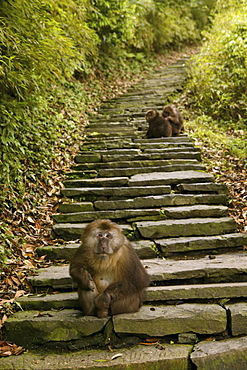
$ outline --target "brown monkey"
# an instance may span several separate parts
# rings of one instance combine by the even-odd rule
[[[146,136],[148,138],[170,137],[172,136],[172,128],[170,123],[169,120],[161,116],[160,116],[159,112],[153,110],[149,110],[146,114],[146,119],[149,124],[149,127]]]
[[[70,275],[77,284],[79,301],[83,315],[96,315],[100,317],[122,313],[134,312],[138,311],[142,301],[144,291],[149,285],[149,277],[139,258],[132,247],[131,244],[123,234],[119,226],[115,223],[108,220],[95,220],[86,226],[81,238],[82,242],[71,261],[70,266]]]
[[[183,120],[179,111],[177,107],[173,104],[171,105],[166,105],[163,109],[162,116],[168,120],[169,120],[170,123],[172,127],[172,136],[179,136],[180,133],[182,128],[183,128]]]

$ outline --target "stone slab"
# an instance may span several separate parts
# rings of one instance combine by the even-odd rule
[[[55,224],[52,229],[55,236],[64,240],[75,240],[80,239],[80,238],[85,227],[86,227],[87,223],[81,223],[75,224],[77,223],[66,223],[62,224]],[[128,235],[133,233],[133,228],[129,225],[121,225],[124,234],[128,236]]]
[[[36,252],[40,256],[46,255],[46,259],[61,259],[70,260],[78,247],[80,246],[80,243],[71,243],[73,244],[66,243],[68,244],[56,245],[50,245],[42,247],[37,248]],[[137,254],[141,259],[148,258],[153,258],[157,256],[155,250],[155,246],[152,241],[144,240],[140,240],[135,242],[133,240],[132,245]]]
[[[82,316],[80,310],[66,309],[59,311],[46,311],[42,312],[38,311],[20,311],[14,314],[6,321],[5,326],[6,333],[8,340],[12,341],[17,344],[24,346],[37,345],[42,345],[46,342],[61,341],[66,341],[79,339],[84,336],[88,336],[103,330],[104,327],[109,319],[109,317],[101,319],[93,316]]]
[[[199,301],[204,300],[211,300],[238,298],[247,298],[247,282],[239,283],[230,283],[206,284],[180,285],[162,286],[152,286],[148,288],[145,297],[146,302],[169,302],[171,304],[172,301],[176,302],[181,301],[195,300]],[[75,309],[79,309],[78,297],[76,291],[72,292],[49,294],[45,294],[29,295],[18,298],[17,301],[23,310],[43,310],[41,311],[56,309],[67,309],[71,308]]]
[[[214,179],[213,175],[205,172],[197,171],[175,171],[171,172],[157,172],[146,174],[139,174],[131,176],[129,182],[129,186],[154,185],[174,185],[178,184],[182,182],[190,183],[197,182],[213,181]]]
[[[229,233],[236,231],[236,224],[233,218],[227,217],[222,217],[220,218],[194,218],[178,220],[168,220],[136,222],[136,227],[139,232],[143,238],[147,238],[151,239],[169,237],[194,236],[200,236],[213,235]]]
[[[167,172],[180,171],[188,171],[190,170],[201,171],[205,170],[205,166],[203,164],[197,163],[190,163],[186,164],[174,164],[154,167],[126,168],[100,169],[97,171],[99,175],[99,177],[122,177],[127,176],[129,177],[134,175],[139,174],[151,173],[159,171]]]
[[[101,200],[95,200],[94,205],[95,209],[100,210],[116,210],[125,209],[132,208],[130,209],[139,208],[151,208],[175,206],[189,206],[199,204],[226,204],[226,199],[225,195],[213,194],[207,195],[209,194],[199,194],[195,195],[189,194],[168,194],[166,195],[160,195],[146,196],[127,199]]]
[[[106,154],[102,155],[102,162],[124,161],[130,161],[145,160],[150,159],[148,160],[169,159],[196,159],[200,161],[201,157],[200,152],[198,151],[192,151],[194,150],[189,151],[187,148],[183,149],[184,148],[180,148],[177,150],[175,150],[167,149],[166,153],[164,149],[164,151],[159,153],[154,151],[147,153],[137,154],[139,153],[127,154]],[[85,164],[85,161],[81,162]]]
[[[216,205],[218,206],[210,205],[195,205],[193,206],[171,207],[162,208],[162,214],[164,214],[167,218],[180,219],[186,218],[207,217],[223,217],[227,215],[227,213],[228,207],[224,206]]]
[[[220,333],[226,329],[227,321],[225,309],[216,304],[183,304],[174,306],[173,305],[165,306],[142,306],[139,312],[128,314],[115,315],[113,318],[114,329],[116,333],[131,333],[154,336],[164,336],[187,332],[191,332],[199,334],[211,334]]]
[[[228,248],[239,247],[247,244],[247,234],[239,233],[234,233],[230,234],[226,234],[213,236],[183,237],[177,238],[157,239],[153,240],[163,255],[171,253],[177,253],[195,251],[199,251],[216,250],[222,248]]]
[[[220,341],[204,341],[199,343],[195,345],[194,349],[190,357],[197,370],[211,370],[215,369],[230,370],[247,370],[247,337],[240,338],[228,339]]]
[[[90,196],[99,197],[103,196],[106,197],[137,197],[143,195],[149,195],[166,194],[170,193],[171,189],[170,185],[162,185],[160,186],[148,186],[142,187],[144,186],[130,187],[90,187],[70,188],[66,188],[61,190],[62,196],[71,197],[86,197]]]
[[[120,350],[107,351],[109,350],[82,350],[74,352],[53,352],[46,350],[24,352],[21,356],[12,356],[5,358],[1,358],[0,366],[0,370],[62,370],[83,370],[95,370],[99,369],[116,370],[189,370],[189,356],[192,349],[192,345],[162,344],[162,350],[155,345],[147,346],[140,345],[130,348],[123,348]]]
[[[230,312],[231,320],[231,327],[232,335],[236,336],[239,335],[246,335],[247,333],[247,302],[238,302],[240,303],[235,303],[225,305]]]
[[[152,159],[144,159],[140,158],[137,160],[133,160],[133,159],[122,161],[119,159],[111,162],[99,163],[89,163],[83,162],[85,163],[75,165],[71,167],[74,170],[78,170],[78,171],[94,169],[101,170],[99,173],[106,169],[117,170],[122,171],[120,170],[126,171],[130,169],[142,168],[144,170],[149,167],[154,168],[154,167],[161,168],[173,165],[175,167],[178,165],[199,164],[196,159],[185,158],[173,159],[175,158],[169,159],[163,159],[159,158],[151,160]]]
[[[65,180],[63,183],[65,187],[73,187],[71,188],[80,187],[89,187],[106,186],[104,187],[111,186],[123,186],[128,184],[128,177],[114,177],[112,178],[108,177],[106,178],[95,178],[89,179],[69,180]]]
[[[208,183],[204,183],[184,184],[178,184],[176,187],[176,189],[180,192],[192,193],[197,192],[212,193],[210,192],[224,193],[228,192],[227,188],[225,184],[216,183],[212,183],[210,182]]]
[[[137,217],[141,220],[144,216],[148,217],[156,216],[160,219],[164,218],[161,213],[159,208],[155,209],[138,209],[116,210],[99,211],[89,212],[91,211],[85,212],[79,212],[71,213],[57,214],[53,215],[53,220],[58,223],[77,223],[81,222],[92,221],[96,219],[113,219],[111,220],[121,219],[122,220],[130,218]]]
[[[65,203],[59,204],[59,208],[58,206],[57,212],[65,213],[74,212],[90,212],[94,211],[94,207],[92,202],[84,202],[76,203],[73,202],[69,203]]]
[[[235,283],[228,282],[230,283],[206,284],[183,285],[169,286],[159,286],[149,287],[146,294],[146,301],[173,301],[190,300],[194,299],[199,300],[206,300],[229,298],[247,298],[247,282]],[[244,310],[240,311],[244,313]],[[247,332],[246,329],[245,327],[245,332]]]
[[[247,281],[247,253],[233,253],[215,256],[214,260],[207,257],[198,259],[178,260],[168,259],[170,260],[165,260],[158,258],[147,259],[141,260],[151,278],[151,281],[156,283],[158,286],[161,282],[162,285],[177,282],[183,281],[187,282],[193,279],[198,279],[212,280],[215,282],[231,282],[233,278],[239,278],[243,282]],[[56,289],[64,288],[68,289],[72,289],[72,281],[69,275],[69,269],[68,265],[64,265],[60,266],[52,266],[38,270],[36,275],[29,276],[27,279],[33,287],[52,287]]]

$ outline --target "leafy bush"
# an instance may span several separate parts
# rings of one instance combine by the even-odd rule
[[[193,102],[205,113],[218,119],[231,120],[235,121],[242,120],[246,122],[247,100],[246,88],[247,80],[247,56],[246,52],[247,44],[247,5],[245,1],[240,1],[228,0],[227,2],[219,1],[216,13],[213,22],[212,29],[204,34],[206,40],[201,49],[199,54],[194,56],[191,62],[190,69],[190,77],[188,86],[191,92]]]

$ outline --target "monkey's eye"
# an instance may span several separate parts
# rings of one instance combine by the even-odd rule
[[[97,237],[102,238],[104,237],[104,234],[100,232],[97,234]]]
[[[113,238],[112,234],[108,233],[106,233],[105,236],[106,238],[111,239]]]

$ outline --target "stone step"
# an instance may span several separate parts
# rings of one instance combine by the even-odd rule
[[[94,208],[99,211],[104,210],[110,210],[133,209],[163,207],[187,206],[209,204],[226,204],[227,199],[224,194],[185,194],[167,194],[165,195],[160,195],[146,196],[127,199],[105,200],[96,200],[94,203]]]
[[[74,198],[81,197],[85,199],[97,199],[101,197],[117,198],[119,199],[125,197],[125,198],[136,197],[143,195],[154,195],[169,194],[171,191],[171,186],[167,185],[159,186],[149,186],[143,187],[139,186],[135,187],[91,187],[69,188],[61,189],[62,196]],[[93,210],[93,206],[91,202],[91,207],[85,210]]]
[[[230,283],[181,285],[169,286],[152,286],[147,289],[145,302],[153,302],[174,304],[178,302],[198,301],[210,301],[214,300],[217,301],[221,299],[246,299],[247,297],[247,282],[240,282],[234,283],[228,282]],[[73,292],[46,294],[31,295],[20,297],[17,301],[22,310],[39,310],[43,311],[65,309],[79,309],[79,304],[77,292]],[[227,306],[229,310],[230,308],[235,316],[237,305],[231,305],[228,300]]]
[[[177,238],[157,239],[153,241],[145,240],[132,241],[133,246],[138,255],[141,259],[154,258],[156,254],[155,250],[158,250],[160,255],[167,257],[182,253],[187,255],[191,252],[215,253],[217,251],[233,249],[237,251],[238,247],[242,249],[242,246],[247,244],[247,234],[239,233],[234,233],[232,234],[226,234],[214,236],[184,237]],[[50,245],[37,248],[36,253],[37,251],[38,256],[46,256],[46,258],[50,260],[56,259],[70,260],[76,249],[78,248],[80,244],[75,242],[76,243],[68,243],[60,245]]]
[[[141,260],[150,276],[152,284],[159,285],[173,285],[198,283],[199,284],[203,283],[238,282],[247,282],[247,252],[238,252],[220,255],[216,255],[213,259],[208,256],[201,258],[178,260],[174,259],[164,260],[159,258],[147,259]],[[47,268],[39,269],[37,275],[32,275],[27,278],[29,282],[33,287],[45,292],[55,289],[72,289],[72,281],[69,275],[69,267],[67,264],[56,266],[54,265]]]
[[[71,223],[65,223],[63,224],[54,224],[52,228],[53,233],[54,237],[65,240],[65,241],[70,240],[75,240],[80,239],[83,231],[87,223],[77,223],[79,224]],[[123,231],[123,232],[128,238],[133,240],[134,231],[131,225],[127,224],[122,224],[124,225],[120,225]]]
[[[65,212],[62,214],[57,214],[53,215],[53,220],[58,223],[74,223],[92,221],[96,219],[103,219],[126,220],[133,219],[138,220],[161,220],[169,218],[170,219],[179,219],[201,217],[222,217],[227,215],[227,207],[223,206],[200,205],[180,207],[155,208],[147,209],[149,208],[137,209],[110,210],[102,211],[98,210],[94,211],[81,211],[81,206],[84,203],[69,203],[61,205],[59,212]]]
[[[111,177],[118,177],[127,176],[129,177],[137,174],[141,174],[152,173],[158,171],[170,172],[175,171],[187,171],[191,170],[198,171],[204,171],[205,167],[204,165],[195,160],[188,160],[187,163],[181,164],[170,164],[161,166],[153,167],[143,167],[131,168],[133,167],[125,168],[106,168],[95,170],[97,169],[87,170],[87,169],[80,171],[78,170],[67,173],[70,177],[82,179],[87,178],[87,172],[92,170],[94,174],[93,177],[100,177],[104,178]]]
[[[153,239],[157,238],[158,239],[160,238],[188,236],[205,236],[216,235],[235,232],[236,230],[236,224],[233,218],[227,217],[223,217],[221,218],[196,218],[177,220],[146,221],[140,222],[136,222],[135,226],[137,230],[143,238]]]
[[[210,253],[210,251],[218,250],[222,249],[242,247],[242,246],[247,244],[247,234],[241,233],[233,233],[231,234],[224,234],[213,236],[182,237],[178,238],[156,239],[154,240],[155,244],[160,252],[164,256],[168,256],[175,253],[182,253],[186,254],[190,252],[202,251]]]
[[[80,370],[84,369],[89,370],[106,369],[111,370],[115,369],[124,370],[136,369],[148,370],[152,369],[159,370],[175,370],[173,369],[185,370],[189,369],[189,356],[192,350],[192,345],[172,344],[163,343],[161,346],[158,342],[148,347],[144,345],[140,345],[130,348],[121,348],[121,351],[116,344],[116,349],[109,350],[101,349],[94,349],[88,350],[86,345],[82,346],[70,344],[66,347],[71,351],[75,351],[73,353],[66,351],[59,351],[59,356],[56,350],[42,350],[39,346],[39,351],[27,351],[21,355],[21,370],[31,370],[30,364],[33,370],[48,370],[75,369]],[[1,359],[0,370],[20,370],[20,356],[10,356]],[[234,358],[237,364],[240,362],[238,357],[235,358],[239,353],[237,350]],[[126,346],[135,344],[127,339]],[[136,340],[137,345],[141,340]],[[233,363],[229,360],[228,364]],[[84,348],[81,350],[78,348]]]
[[[94,163],[85,163],[72,166],[72,170],[78,171],[94,169],[101,175],[101,170],[107,169],[108,173],[111,169],[117,170],[126,169],[132,169],[141,168],[145,171],[148,167],[155,168],[160,168],[160,169],[173,166],[176,171],[176,167],[180,165],[198,164],[197,159],[183,158],[178,159],[166,159],[144,160],[140,160],[142,159],[137,160],[123,161],[117,160],[112,162]],[[201,165],[203,167],[205,167]]]
[[[85,179],[73,179],[65,180],[63,183],[66,188],[85,187],[95,187],[102,186],[106,187],[119,186],[127,186],[131,187],[140,186],[171,185],[175,185],[183,183],[213,182],[214,178],[213,175],[205,172],[189,170],[187,171],[158,172],[149,173],[145,173],[134,175],[129,178],[127,176],[119,177],[108,177]]]
[[[100,162],[106,163],[110,162],[131,161],[156,160],[175,159],[197,159],[199,162],[201,159],[200,151],[196,150],[193,150],[189,148],[175,148],[173,149],[165,149],[162,151],[151,150],[148,152],[141,152],[137,149],[132,149],[126,153],[115,153],[115,149],[112,154],[110,150],[107,155],[104,150],[100,153],[91,154],[80,154],[75,157],[75,163],[96,163],[102,163]]]
[[[71,309],[67,309],[56,311],[48,311],[40,312],[39,310],[21,311],[15,313],[6,321],[5,326],[6,334],[9,340],[26,347],[30,347],[34,345],[54,344],[58,346],[61,341],[63,345],[67,342],[74,341],[72,342],[80,341],[84,346],[90,344],[90,339],[98,344],[109,344],[114,343],[115,335],[130,335],[134,333],[137,337],[142,336],[164,337],[181,333],[185,333],[192,332],[196,334],[206,335],[219,334],[226,330],[227,326],[227,315],[225,309],[216,304],[197,304],[165,305],[156,306],[146,305],[142,306],[139,312],[130,314],[122,314],[100,319],[92,316],[82,316],[79,310]],[[105,336],[107,331],[107,339]]]
[[[214,176],[208,173],[199,171],[175,171],[171,172],[158,172],[143,174],[138,174],[131,177],[128,182],[128,186],[143,186],[150,185],[148,186],[155,185],[176,185],[182,183],[209,182],[214,180]]]
[[[104,187],[121,186],[128,186],[129,181],[129,177],[111,177],[113,178],[107,177],[109,178],[102,178],[82,179],[72,179],[63,181],[63,183],[66,188],[85,187],[96,187],[100,186]]]
[[[135,233],[130,225],[124,225],[124,233],[129,236],[130,239],[136,238],[159,239],[166,238],[196,236],[209,236],[233,233],[236,231],[236,223],[231,217],[223,217],[221,218],[196,218],[177,220],[168,220],[136,222],[135,227],[136,231]],[[79,239],[86,224],[82,223],[61,223],[53,225],[53,232],[56,237],[66,240],[70,240]]]
[[[209,183],[199,183],[187,184],[189,183],[182,184],[184,183],[176,185],[176,190],[177,190],[181,193],[223,193],[228,194],[228,190],[226,185],[224,184],[208,182]]]
[[[37,248],[36,252],[40,257],[45,255],[47,259],[59,259],[70,260],[78,247],[79,247],[80,243],[68,243],[60,245],[50,245]],[[142,259],[154,258],[158,256],[155,250],[155,245],[152,241],[146,240],[140,240],[138,241],[132,241],[132,245],[138,256]]]

